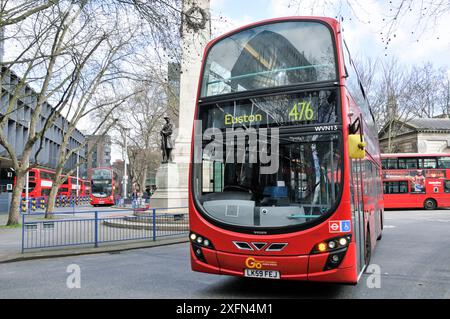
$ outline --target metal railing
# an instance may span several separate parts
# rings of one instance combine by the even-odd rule
[[[145,211],[122,210],[106,211],[92,211],[74,212],[56,212],[51,214],[51,219],[43,219],[44,213],[22,214],[22,253],[28,250],[75,246],[85,246],[92,245],[96,247],[105,243],[142,240],[150,240],[155,241],[159,238],[181,236],[186,236],[189,231],[188,211],[186,207],[175,208],[153,209]]]

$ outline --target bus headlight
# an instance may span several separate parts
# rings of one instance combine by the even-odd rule
[[[339,267],[343,260],[347,251],[347,249],[346,248],[336,251],[332,252],[328,257],[324,267],[323,270],[325,271],[335,269]]]
[[[194,254],[196,258],[200,261],[204,263],[208,263],[204,255],[203,250],[204,248],[213,249],[214,249],[214,247],[210,240],[198,234],[191,232],[189,236]]]
[[[201,236],[195,233],[191,232],[190,236],[189,237],[192,243],[198,246],[205,247],[205,248],[214,249],[214,247],[211,241],[203,236]]]
[[[324,243],[320,243],[319,245],[318,243],[318,247],[317,245],[319,251],[321,252],[325,252],[327,249],[327,245]]]
[[[315,254],[322,253],[331,252],[343,249],[344,248],[346,249],[349,245],[351,241],[351,236],[350,234],[346,234],[346,235],[329,239],[322,242],[314,246],[311,252],[311,254]]]

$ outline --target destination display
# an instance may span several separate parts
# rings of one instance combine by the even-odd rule
[[[316,90],[292,94],[285,94],[276,96],[262,97],[241,100],[214,104],[201,107],[202,111],[200,115],[200,119],[207,124],[204,128],[221,128],[246,127],[285,126],[315,124],[322,124],[339,123],[337,108],[337,92],[334,90]]]

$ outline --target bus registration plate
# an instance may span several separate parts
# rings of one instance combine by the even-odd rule
[[[275,279],[280,279],[280,273],[279,271],[269,270],[246,269],[244,271],[244,276],[247,277],[256,278]]]

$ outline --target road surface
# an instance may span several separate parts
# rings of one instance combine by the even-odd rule
[[[368,274],[363,275],[357,286],[250,279],[195,273],[190,270],[188,243],[110,254],[103,254],[49,259],[0,264],[0,298],[189,298],[376,298],[450,298],[450,210],[438,210],[436,211],[396,211],[386,212],[384,236],[373,253],[372,263],[380,266],[381,274],[381,288],[370,288],[367,284]],[[69,275],[66,271],[70,264],[75,264],[80,267],[81,288],[69,289],[66,282]]]

